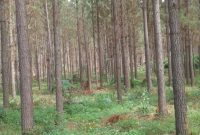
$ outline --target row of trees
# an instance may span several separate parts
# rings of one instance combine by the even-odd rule
[[[11,0],[0,0],[1,35],[1,49],[3,93],[3,104],[4,108],[9,108],[9,92],[14,97],[20,88],[22,115],[22,131],[25,133],[30,131],[33,127],[32,79],[36,78],[40,90],[40,80],[47,80],[48,91],[52,92],[54,81],[56,85],[56,109],[58,113],[63,113],[62,84],[62,76],[65,80],[78,74],[80,83],[87,83],[88,89],[92,88],[93,80],[98,87],[103,87],[105,81],[115,80],[118,101],[122,103],[123,87],[125,85],[125,93],[131,88],[133,80],[138,78],[137,71],[138,67],[143,64],[145,58],[146,74],[147,91],[151,92],[152,86],[152,69],[156,72],[158,87],[158,109],[161,116],[167,115],[167,107],[165,91],[164,69],[163,62],[165,57],[168,56],[168,71],[169,85],[173,84],[177,135],[182,135],[187,134],[186,108],[184,84],[185,80],[189,84],[194,85],[194,73],[193,54],[198,54],[192,49],[198,47],[191,45],[197,43],[199,31],[197,28],[199,20],[198,7],[198,1],[189,2],[188,0],[183,1],[177,0],[172,1],[166,0],[162,3],[158,0],[154,0],[150,1],[146,0],[140,1],[129,0],[125,1],[121,0],[83,0],[85,1],[75,0],[68,1],[66,0],[54,0],[50,2],[47,0],[40,1],[28,0],[16,0],[15,3]],[[120,82],[123,77],[123,84]],[[143,43],[145,48],[143,51]]]

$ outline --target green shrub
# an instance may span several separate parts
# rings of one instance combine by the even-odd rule
[[[6,116],[6,114],[2,107],[0,107],[0,121],[4,121],[4,120]]]
[[[143,92],[142,96],[141,97],[141,103],[139,107],[139,112],[145,115],[149,113],[150,110],[149,106],[150,108],[150,97],[148,96],[150,96],[148,92]]]
[[[131,82],[131,86],[134,87],[140,87],[144,84],[143,83],[141,80],[135,79]]]
[[[112,106],[112,95],[108,94],[100,94],[95,97],[95,102],[98,108],[102,109],[101,110],[109,108]]]

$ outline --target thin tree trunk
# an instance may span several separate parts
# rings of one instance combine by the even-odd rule
[[[171,64],[171,49],[170,38],[169,34],[170,36],[169,23],[169,18],[166,14],[166,40],[167,46],[168,60],[168,82],[170,87],[172,84],[172,70],[171,67],[172,69]],[[166,0],[165,9],[165,13],[168,14],[168,0]]]
[[[147,89],[150,93],[152,86],[151,78],[151,74],[150,71],[151,73],[150,58],[150,51],[149,46],[148,31],[147,16],[147,1],[145,0],[143,0],[143,16],[144,30],[144,34],[145,50],[145,55],[146,71],[146,79],[147,85]]]
[[[49,1],[45,0],[44,6],[46,19],[45,18],[46,22],[44,23],[46,23],[47,39],[47,61],[46,59],[47,63],[47,79],[48,91],[51,92],[52,90],[53,79],[52,76],[53,76],[52,69],[53,60],[52,59],[52,44],[51,31],[50,26],[49,15],[48,6],[48,2]]]
[[[82,64],[82,51],[81,42],[80,31],[79,16],[79,7],[78,0],[76,0],[76,9],[77,23],[77,37],[79,49],[79,63],[80,77],[80,84],[82,82],[83,78],[83,72],[82,69],[83,71]]]
[[[95,30],[95,26],[94,21],[95,23],[94,16],[94,1],[92,0],[92,27],[93,31],[92,32],[93,36],[93,40],[94,52],[94,65],[95,75],[96,85],[98,85],[98,81],[97,70],[97,64],[96,60],[97,62],[96,53],[96,43]]]
[[[8,108],[9,106],[9,88],[10,90],[9,83],[10,79],[9,72],[10,74],[9,67],[9,51],[8,28],[8,24],[6,18],[6,11],[8,4],[6,1],[7,0],[0,0],[0,8],[1,28],[1,47],[2,45],[1,54],[2,70],[2,80],[3,96],[3,106],[4,108]]]
[[[91,71],[90,66],[91,68],[90,63],[90,59],[89,46],[86,40],[85,24],[84,17],[84,7],[82,7],[82,24],[83,22],[82,26],[83,24],[83,29],[84,43],[86,55],[87,70],[87,75],[88,89],[91,90],[91,74],[90,76],[91,72],[90,74]]]
[[[129,61],[128,63],[129,59],[129,53],[128,51],[129,49],[127,45],[124,41],[125,41],[124,34],[124,22],[123,24],[124,16],[124,12],[123,14],[124,10],[123,12],[124,6],[122,5],[124,5],[122,0],[120,0],[120,22],[121,38],[122,54],[123,70],[124,78],[124,82],[126,89],[129,89],[130,87],[130,82],[129,78],[130,80],[129,73]]]
[[[40,89],[41,87],[40,87],[40,71],[39,71],[39,58],[38,58],[38,47],[37,46],[35,47],[35,64],[36,64],[36,78],[37,78],[38,86],[39,87],[39,90],[42,90]],[[36,36],[36,42],[37,42],[37,36]],[[37,44],[36,45],[37,45]]]
[[[10,57],[11,61],[11,75],[12,91],[12,97],[15,98],[16,96],[16,90],[15,75],[15,58],[16,56],[15,51],[14,36],[13,31],[14,27],[13,20],[13,12],[10,10],[13,8],[13,4],[12,0],[9,0],[9,23],[10,21],[9,25],[9,29],[10,45],[10,53],[11,53],[10,55],[11,59]]]
[[[66,59],[66,43],[64,42],[62,43],[63,49],[63,69],[64,79],[66,80],[67,79],[66,70],[66,62],[67,64]]]
[[[132,35],[133,39],[133,43],[134,47],[133,46],[134,54],[134,69],[135,79],[139,78],[138,77],[137,72],[137,47],[136,43],[135,39],[136,41],[135,35],[136,37],[135,32],[135,27],[133,30],[133,37]]]
[[[112,20],[113,28],[113,36],[115,48],[115,73],[116,71],[115,76],[116,86],[117,92],[117,96],[118,102],[122,102],[122,97],[121,82],[121,71],[120,56],[120,47],[119,49],[120,45],[119,47],[120,43],[120,42],[119,38],[120,40],[119,26],[118,28],[119,24],[116,20],[117,20],[116,17],[117,10],[119,7],[119,3],[115,3],[115,0],[110,1],[112,2],[111,5],[112,3],[113,21]],[[118,42],[117,40],[118,38]]]
[[[158,92],[158,100],[159,114],[163,116],[167,114],[166,94],[165,91],[164,84],[164,72],[163,59],[163,55],[162,38],[161,30],[160,13],[160,7],[159,0],[152,0],[153,6],[154,24],[155,31],[154,29],[155,34],[156,52],[156,56],[157,74]]]
[[[99,11],[99,0],[96,0],[96,4],[97,14],[97,43],[98,47],[99,59],[99,64],[100,78],[100,87],[103,87],[103,79],[104,73],[103,58],[103,49],[101,48],[103,48],[101,43],[100,42],[100,22],[99,18],[100,20]]]

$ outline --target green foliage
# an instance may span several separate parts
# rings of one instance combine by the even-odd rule
[[[100,95],[96,96],[95,102],[97,107],[101,109],[101,110],[110,108],[112,105],[112,96],[109,94],[98,94]]]
[[[164,65],[164,69],[168,69],[169,68],[168,59],[165,59],[163,63]]]
[[[34,100],[38,99],[37,104],[35,104],[34,113],[34,122],[35,126],[32,135],[81,135],[79,134],[88,135],[142,135],[171,134],[175,133],[175,129],[174,112],[170,113],[169,115],[164,118],[160,118],[156,116],[157,98],[157,94],[154,87],[151,95],[147,92],[142,84],[142,78],[139,79],[134,81],[135,85],[134,89],[130,89],[128,93],[123,96],[123,103],[119,104],[116,101],[116,93],[112,94],[111,90],[99,91],[91,95],[80,95],[80,93],[72,93],[71,98],[71,102],[64,105],[64,115],[61,117],[63,121],[58,125],[56,122],[57,116],[54,103],[50,102],[44,105],[44,100],[41,99],[50,100],[55,95],[37,95],[43,92],[38,93],[35,89],[38,86],[34,86]],[[18,104],[19,97],[16,98],[18,99],[10,101],[12,105],[10,109],[2,110],[4,109],[0,108],[0,134],[4,135],[20,135],[20,109]],[[198,87],[199,83],[199,77],[197,77],[196,82],[198,85],[192,88],[190,87],[186,87],[186,91],[188,110],[188,123],[191,134],[196,134],[200,133],[199,127],[200,125],[200,116],[198,112],[200,111],[199,99],[200,97],[200,92]],[[111,124],[106,124],[107,119],[117,114],[123,114],[127,114],[128,118],[121,119],[115,123]],[[167,103],[172,106],[173,103],[173,93],[172,88],[166,86],[167,98]],[[65,81],[67,82],[63,82],[63,86],[64,92],[74,88],[70,81]],[[155,116],[157,118],[150,118]]]
[[[4,119],[6,115],[5,112],[1,106],[0,108],[0,121],[4,121],[2,120]]]
[[[71,83],[69,82],[71,81],[66,80],[62,80],[62,87],[64,91],[66,90],[77,89],[78,88],[77,85],[75,85]]]
[[[131,82],[131,86],[134,87],[140,87],[144,86],[142,81],[137,79],[135,79]]]
[[[138,128],[138,125],[136,120],[132,119],[127,119],[129,120],[124,120],[120,121],[114,125],[120,128],[118,129],[122,132],[128,132],[132,130],[133,129]]]
[[[193,59],[193,64],[195,69],[199,69],[200,59],[200,57],[198,56],[194,56]]]
[[[3,121],[4,123],[9,124],[13,127],[19,126],[20,124],[20,120],[19,122],[20,118],[20,115],[19,110],[15,109],[8,109],[4,112],[4,116]]]
[[[150,94],[147,92],[143,92],[142,96],[141,97],[141,102],[139,108],[139,112],[145,115],[149,113],[150,111],[150,107],[149,109],[150,105],[150,96],[149,98]]]

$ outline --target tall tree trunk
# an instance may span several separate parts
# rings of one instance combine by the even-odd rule
[[[97,43],[98,47],[99,59],[99,64],[100,78],[100,87],[103,87],[103,81],[104,73],[103,58],[103,47],[101,43],[100,42],[100,22],[99,7],[99,0],[96,0],[96,4],[97,14]]]
[[[199,35],[199,43],[198,47],[199,57],[200,58],[200,33]],[[199,61],[199,75],[200,73],[200,60]],[[200,0],[199,1],[199,11],[200,9]],[[200,20],[200,12],[199,14],[199,22]],[[200,32],[200,27],[199,30]]]
[[[150,71],[151,73],[150,58],[150,53],[149,44],[148,33],[148,29],[147,14],[147,1],[145,0],[143,0],[143,15],[144,31],[144,37],[145,51],[145,55],[146,71],[146,79],[147,85],[147,89],[150,93],[152,86],[151,78],[151,74]]]
[[[83,78],[83,74],[82,59],[82,51],[81,42],[80,31],[79,16],[79,7],[78,0],[76,0],[76,9],[77,23],[77,38],[79,49],[79,63],[80,77],[80,84],[82,82]]]
[[[10,90],[9,83],[10,79],[9,72],[10,74],[9,67],[9,51],[8,28],[8,24],[6,18],[6,11],[8,4],[6,1],[7,0],[0,0],[0,8],[1,28],[1,47],[2,45],[1,54],[2,70],[2,79],[3,95],[3,106],[4,108],[8,108],[9,106],[9,88]]]
[[[90,76],[91,72],[90,74],[91,71],[90,66],[91,68],[90,63],[90,59],[89,44],[87,42],[85,28],[84,13],[84,7],[82,7],[82,24],[83,22],[82,26],[83,24],[83,29],[84,43],[86,55],[87,70],[87,75],[88,89],[91,90],[91,74]]]
[[[124,41],[125,41],[124,34],[124,22],[123,24],[124,16],[124,8],[123,4],[124,5],[122,0],[120,0],[120,15],[119,13],[120,17],[120,22],[121,38],[122,54],[123,69],[124,79],[125,88],[128,89],[130,88],[130,84],[129,69],[129,54],[128,49],[129,49],[127,45]]]
[[[165,5],[166,20],[166,25],[165,23],[166,27],[166,39],[167,47],[168,61],[168,82],[170,87],[172,83],[172,70],[171,67],[172,69],[171,64],[171,49],[170,38],[169,34],[170,36],[169,23],[169,18],[167,14],[168,14],[168,0],[166,0]]]
[[[167,114],[166,93],[165,94],[164,84],[164,72],[163,59],[163,55],[162,38],[161,30],[160,13],[160,7],[159,0],[152,0],[153,6],[154,24],[155,31],[154,29],[155,34],[156,52],[156,56],[157,74],[158,92],[158,100],[159,114],[162,115],[162,116]]]
[[[98,81],[97,70],[97,64],[96,60],[97,62],[96,53],[96,44],[95,29],[95,25],[94,21],[95,23],[94,16],[94,0],[92,0],[92,27],[93,31],[92,32],[93,36],[93,40],[94,52],[94,65],[95,75],[96,85],[98,85]]]
[[[46,58],[47,64],[47,79],[48,91],[51,92],[52,90],[53,79],[52,76],[53,76],[52,69],[53,62],[52,57],[52,44],[51,31],[49,17],[48,5],[48,1],[46,0],[45,1],[44,5],[46,20],[45,18],[46,22],[44,23],[46,23],[47,39],[47,60]]]
[[[187,73],[186,71],[187,82],[190,82],[191,86],[195,85],[194,84],[194,76],[193,61],[193,57],[192,48],[191,39],[190,30],[189,23],[187,23],[185,27],[185,37],[186,53],[186,60],[187,64],[186,62],[187,66],[186,64],[187,69],[186,67]],[[189,0],[185,0],[184,3],[185,1],[185,17],[188,17],[189,13]],[[189,79],[190,81],[187,80]]]
[[[180,30],[180,26],[178,9],[178,5],[177,0],[169,0],[168,2],[169,10],[169,14],[170,34],[171,43],[172,59],[172,68],[173,82],[174,102],[175,113],[176,125],[176,135],[188,135],[187,130],[187,122],[186,118],[187,116],[187,112],[185,96],[185,91],[184,76],[184,72],[182,60],[181,49]]]
[[[32,89],[31,69],[30,54],[30,47],[28,41],[27,23],[26,16],[26,12],[25,1],[23,0],[15,0],[16,8],[16,16],[17,32],[18,42],[19,60],[20,80],[20,87],[21,93],[20,91],[21,97],[21,115],[22,133],[24,133],[25,134],[30,132],[31,129],[32,131],[33,125],[33,108]]]
[[[59,37],[59,31],[60,33],[59,26],[59,9],[58,0],[53,0],[53,20],[54,36],[54,42],[55,58],[55,72],[56,88],[56,109],[58,113],[62,113],[63,111],[63,105],[62,88],[62,81],[61,83],[62,75],[61,58],[61,47]]]
[[[16,96],[16,88],[15,75],[16,71],[15,66],[15,59],[16,55],[15,50],[16,52],[15,48],[14,37],[13,28],[14,30],[13,17],[13,13],[11,9],[13,8],[13,4],[12,0],[9,0],[9,23],[10,21],[9,26],[9,33],[10,41],[9,39],[10,43],[10,55],[11,59],[10,57],[11,63],[11,75],[12,91],[12,97],[15,98]]]
[[[35,64],[36,64],[36,78],[38,83],[39,90],[42,90],[40,89],[41,87],[40,87],[40,71],[39,71],[39,58],[38,58],[38,47],[37,46],[35,47]],[[36,36],[36,42],[37,42],[37,36]],[[37,44],[36,45],[37,45]]]
[[[67,64],[66,57],[66,42],[63,42],[62,45],[63,49],[62,47],[63,51],[63,69],[64,79],[66,80],[67,79],[66,70],[66,62]]]
[[[135,35],[136,37],[135,32],[135,27],[133,30],[133,37],[132,35],[133,39],[133,43],[134,47],[133,46],[134,54],[134,74],[136,80],[138,78],[137,71],[137,49],[136,40]]]
[[[115,0],[110,1],[112,2],[112,6],[113,18],[112,25],[113,23],[113,36],[115,48],[115,73],[116,71],[115,76],[116,86],[117,92],[117,96],[118,102],[122,102],[122,97],[121,82],[121,71],[120,56],[120,39],[119,41],[120,37],[119,29],[118,25],[119,27],[119,22],[115,21],[117,20],[116,17],[117,10],[119,7],[119,2],[115,3]]]
[[[130,76],[131,80],[131,85],[134,80],[133,65],[133,60],[134,46],[132,41],[134,40],[131,40],[135,37],[132,37],[132,33],[130,23],[129,24],[130,19],[129,17],[128,22],[128,38],[129,42],[128,40],[129,46],[129,53],[130,57],[129,55],[130,59],[130,72],[131,78]],[[128,9],[127,12],[128,14]],[[132,85],[131,87],[133,87]]]

